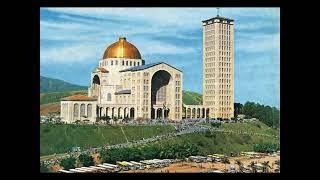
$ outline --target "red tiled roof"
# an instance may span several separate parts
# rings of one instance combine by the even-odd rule
[[[108,73],[109,71],[104,68],[99,67],[96,69],[104,73]]]
[[[95,98],[82,95],[74,95],[64,98],[60,99],[63,101],[94,101],[98,99]]]

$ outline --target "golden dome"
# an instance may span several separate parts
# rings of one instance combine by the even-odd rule
[[[127,41],[125,37],[120,37],[118,41],[110,45],[105,51],[103,57],[103,59],[110,58],[120,58],[137,59],[141,59],[141,56],[139,50],[132,44]]]

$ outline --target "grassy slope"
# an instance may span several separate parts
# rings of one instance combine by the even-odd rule
[[[235,131],[242,131],[255,133],[266,134],[275,135],[279,136],[279,130],[274,129],[261,122],[257,121],[259,122],[238,123],[225,123],[221,125],[220,129],[230,130]],[[211,127],[211,124],[209,123],[200,123],[198,124],[205,125]]]
[[[253,151],[253,145],[257,143],[268,142],[275,143],[279,143],[279,140],[275,139],[276,138],[263,137],[244,135],[217,133],[219,132],[215,133],[211,134],[213,135],[208,136],[204,133],[200,134],[190,134],[184,135],[178,138],[175,138],[169,141],[181,142],[185,143],[188,142],[194,144],[195,144],[200,147],[200,152],[203,154],[209,154],[216,153],[229,154],[230,152]]]
[[[72,148],[72,147],[77,146],[84,148],[95,147],[99,147],[105,144],[115,144],[122,143],[126,142],[125,138],[122,133],[119,126],[101,126],[87,125],[83,126],[73,125],[58,125],[40,124],[40,155],[46,155],[56,153],[62,153],[66,152]],[[153,126],[149,127],[133,126],[128,126],[122,127],[129,141],[132,140],[136,140],[156,135],[163,134],[174,131],[174,126]]]
[[[183,103],[189,105],[198,105],[202,104],[202,95],[195,92],[187,91],[183,91]]]
[[[219,132],[215,132],[211,134],[210,133],[192,134],[183,135],[179,137],[165,141],[177,142],[177,143],[181,142],[186,143],[188,142],[197,145],[200,149],[201,154],[209,154],[216,153],[229,154],[230,152],[253,151],[254,144],[267,142],[270,143],[280,143],[279,139],[270,137],[252,136],[248,135],[230,134],[226,134]],[[266,125],[260,122],[256,123],[242,123],[244,124],[236,123],[238,124],[228,123],[224,124],[219,128],[224,129],[229,129],[234,131],[239,130],[250,132],[261,133],[266,134],[279,135],[279,131],[275,130],[276,129],[271,129]],[[259,124],[260,128],[256,126]]]

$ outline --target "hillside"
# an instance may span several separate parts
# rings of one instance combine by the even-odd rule
[[[78,146],[82,148],[96,147],[100,147],[106,144],[115,144],[127,142],[119,126],[104,126],[88,125],[84,126],[78,125],[63,125],[41,124],[40,127],[40,155],[47,155],[57,153],[63,153],[69,151],[73,147]],[[123,129],[129,141],[150,137],[157,135],[166,134],[174,131],[174,127],[171,125],[159,125],[155,126],[124,126]]]
[[[40,115],[45,115],[45,116],[49,114],[50,112],[55,113],[53,112],[58,112],[56,113],[60,112],[60,103],[58,102],[54,102],[56,103],[51,103],[40,105]]]
[[[62,153],[66,152],[76,145],[82,148],[96,147],[100,147],[106,144],[117,144],[127,142],[121,131],[120,126],[115,125],[111,126],[104,126],[88,125],[84,126],[80,125],[63,125],[41,124],[40,127],[40,155],[48,155],[56,153]],[[205,154],[220,153],[225,153],[247,151],[253,151],[254,144],[261,143],[279,143],[279,138],[253,135],[240,134],[230,133],[232,134],[227,134],[219,132],[213,132],[211,133],[197,133],[187,134],[172,138],[160,141],[159,144],[168,143],[173,144],[177,143],[184,144],[190,143],[198,147],[199,147],[201,153]],[[166,134],[170,132],[174,132],[174,127],[171,125],[158,125],[156,126],[123,126],[123,129],[129,141],[136,140],[162,134]],[[247,132],[268,134],[269,135],[279,135],[279,131],[271,128],[260,122],[256,123],[237,123],[235,124],[231,123],[225,124],[218,129],[231,130],[235,132],[242,130]]]
[[[77,94],[86,95],[87,95],[87,90],[83,90],[81,91],[74,91],[58,92],[44,93],[40,93],[40,105],[45,104],[51,103],[60,102],[61,98],[62,98]]]
[[[190,91],[183,91],[183,103],[187,105],[201,105],[202,103],[202,95],[198,93]]]
[[[62,80],[50,78],[42,76],[40,76],[40,93],[51,92],[61,92],[70,91],[83,90],[88,88],[86,86],[82,86],[69,83]]]

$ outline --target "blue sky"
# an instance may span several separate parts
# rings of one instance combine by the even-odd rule
[[[60,79],[73,83],[88,86],[90,81],[90,73],[97,65],[108,45],[118,40],[119,36],[124,36],[138,48],[146,64],[161,61],[166,62],[182,70],[184,76],[183,89],[202,93],[202,20],[216,16],[217,12],[216,8],[41,8],[40,15],[40,75]],[[243,103],[247,101],[252,101],[267,105],[280,107],[280,8],[220,8],[220,16],[228,17],[235,20],[235,101]]]

